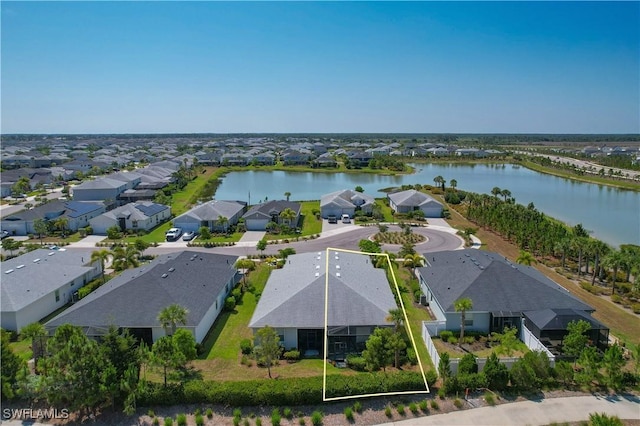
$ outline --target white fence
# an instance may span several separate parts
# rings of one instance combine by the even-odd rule
[[[422,325],[422,337],[437,373],[440,360],[439,354],[431,337],[437,335],[433,330],[444,330],[444,321],[423,321]],[[523,332],[521,338],[530,350],[544,351],[549,358],[551,368],[555,366],[555,357],[526,327],[522,327]],[[510,370],[514,363],[520,358],[514,357],[500,357],[499,362],[503,364]],[[460,358],[450,358],[450,367],[452,374],[457,374]],[[478,366],[478,371],[481,372],[486,364],[488,358],[476,358],[476,362]]]

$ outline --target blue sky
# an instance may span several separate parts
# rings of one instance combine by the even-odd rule
[[[1,2],[2,17],[1,116],[3,133],[329,132],[570,133],[640,133],[640,2],[329,2]]]

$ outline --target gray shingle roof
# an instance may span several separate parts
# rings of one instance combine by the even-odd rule
[[[608,328],[583,311],[578,311],[571,309],[543,309],[545,310],[531,311],[525,314],[528,321],[530,321],[540,330],[567,330],[568,322],[582,320],[586,321],[590,324],[592,329],[606,329]]]
[[[159,312],[167,306],[176,303],[188,309],[187,326],[196,326],[215,302],[217,296],[237,272],[233,266],[238,256],[186,251],[156,257],[151,263],[135,269],[125,271],[50,321],[46,325],[51,328],[67,323],[82,326],[105,327],[113,324],[122,327],[152,327],[159,326],[157,319]]]
[[[495,253],[470,249],[424,254],[430,266],[418,268],[420,274],[434,293],[442,308],[447,312],[455,312],[454,302],[461,298],[470,298],[473,303],[473,311],[486,312],[500,311],[523,312],[550,308],[559,309],[573,309],[593,312],[593,308],[579,300],[562,287],[531,267],[512,263]]]
[[[271,218],[271,214],[274,213],[278,214],[288,208],[299,214],[301,209],[301,204],[299,203],[283,200],[273,200],[253,206],[248,212],[242,216],[246,219],[250,219]]]
[[[442,205],[440,203],[431,197],[421,192],[414,190],[407,190],[389,194],[388,197],[390,199],[398,206],[421,206],[427,204],[433,204]]]
[[[223,216],[227,218],[232,217],[242,210],[246,205],[246,203],[239,201],[212,200],[195,207],[174,219],[174,221],[179,222],[182,217],[192,217],[198,220],[207,220],[214,221]]]
[[[327,277],[327,257],[324,251],[319,253],[308,253],[290,256],[284,268],[272,272],[251,320],[249,327],[261,327],[267,325],[274,327],[324,328],[325,285]],[[328,264],[329,282],[329,299],[328,322],[329,326],[363,325],[390,325],[385,319],[389,310],[397,307],[384,271],[373,267],[368,255],[331,251]]]
[[[45,295],[49,294],[62,286],[91,271],[97,269],[89,266],[92,250],[75,249],[57,250],[38,249],[9,260],[2,262],[2,273],[0,279],[1,299],[0,303],[2,312],[11,312],[19,310]]]
[[[344,207],[355,207],[356,205],[371,204],[375,202],[374,197],[354,191],[354,190],[347,189],[326,194],[321,197],[320,206],[325,206],[334,203],[339,206]]]
[[[75,218],[104,208],[104,204],[100,201],[64,201],[55,199],[45,204],[28,210],[23,210],[14,214],[2,218],[2,220],[28,221],[38,219],[44,219],[48,220],[63,217]]]

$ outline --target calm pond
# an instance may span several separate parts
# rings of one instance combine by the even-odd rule
[[[385,196],[379,189],[407,184],[434,184],[433,178],[439,175],[448,181],[455,178],[458,189],[487,194],[496,186],[510,191],[518,203],[526,205],[532,201],[537,209],[572,226],[580,222],[593,236],[613,245],[628,243],[640,244],[640,193],[566,179],[533,171],[520,166],[493,164],[413,164],[417,172],[410,175],[386,176],[370,174],[316,173],[305,172],[261,171],[233,172],[224,177],[215,195],[216,199],[241,200],[255,204],[263,200],[284,199],[284,192],[291,192],[290,200],[318,200],[323,194],[344,189],[352,189],[359,185],[368,193],[377,197]]]

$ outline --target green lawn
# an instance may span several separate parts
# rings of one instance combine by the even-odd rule
[[[22,360],[27,361],[31,359],[33,355],[31,347],[31,339],[26,339],[24,340],[19,340],[15,342],[10,343],[10,347],[16,355],[18,355]]]
[[[318,234],[322,231],[322,219],[317,219],[313,212],[314,209],[320,211],[320,201],[303,201],[301,204],[301,214],[303,215],[302,226],[302,231],[301,235],[306,236]]]
[[[252,338],[252,333],[248,326],[250,320],[257,305],[255,294],[246,291],[242,299],[241,304],[237,305],[233,312],[224,312],[219,316],[214,325],[202,343],[205,350],[200,359],[211,359],[218,358],[236,361],[240,348],[241,339]],[[271,272],[271,268],[265,264],[260,264],[256,269],[249,274],[248,285],[255,287],[255,291],[261,293]]]

